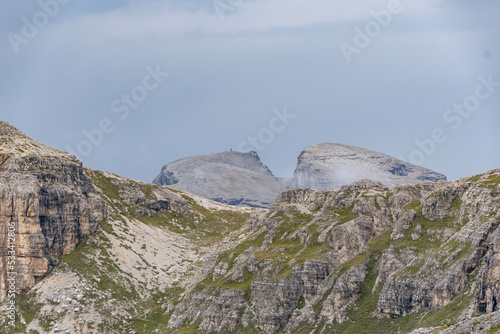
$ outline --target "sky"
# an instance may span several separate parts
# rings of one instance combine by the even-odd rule
[[[0,0],[0,118],[47,145],[75,154],[87,166],[137,180],[151,181],[165,164],[185,157],[229,150],[255,151],[276,176],[292,176],[300,151],[309,146],[324,142],[348,144],[380,152],[441,172],[454,180],[500,167],[500,130],[500,19],[500,3],[496,0],[362,0],[354,1],[320,0],[140,0],[103,1],[45,0],[24,2]]]

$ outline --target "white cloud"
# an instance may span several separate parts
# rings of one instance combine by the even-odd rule
[[[112,11],[88,14],[73,21],[68,21],[63,29],[76,38],[75,32],[87,36],[92,36],[97,39],[130,40],[143,40],[148,37],[161,38],[173,38],[190,34],[234,34],[248,32],[262,32],[277,28],[289,28],[302,27],[311,25],[369,19],[371,11],[378,11],[386,8],[390,2],[396,0],[361,0],[354,2],[323,0],[275,0],[257,1],[243,0],[230,12],[225,13],[223,22],[219,18],[214,7],[200,9],[196,11],[176,8],[169,5],[160,6],[157,2],[149,6],[138,6],[145,0],[133,0],[130,6]],[[415,7],[423,8],[435,0],[421,0],[418,5],[411,1],[401,1],[401,5],[415,10]],[[227,0],[215,0],[227,3]]]

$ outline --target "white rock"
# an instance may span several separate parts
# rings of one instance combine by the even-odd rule
[[[340,187],[364,179],[377,181],[389,186],[393,185],[410,184],[416,182],[429,180],[436,181],[447,178],[445,176],[428,169],[405,162],[384,154],[353,146],[338,144],[324,143],[308,147],[300,154],[292,183],[290,187],[294,189],[310,188],[318,190],[327,190]]]

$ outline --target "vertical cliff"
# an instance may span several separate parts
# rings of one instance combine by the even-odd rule
[[[7,272],[16,272],[16,292],[26,292],[42,279],[57,263],[57,258],[61,255],[70,253],[84,237],[97,230],[100,221],[107,217],[104,201],[94,193],[94,188],[90,180],[84,173],[83,165],[73,156],[47,147],[26,136],[6,122],[0,122],[0,294],[0,298],[5,297]],[[15,224],[15,243],[13,248],[17,262],[14,270],[7,268],[8,256],[8,228],[11,223]]]

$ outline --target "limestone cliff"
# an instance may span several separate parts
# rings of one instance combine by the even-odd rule
[[[70,253],[84,237],[97,230],[99,222],[107,217],[104,201],[94,193],[94,188],[90,180],[84,173],[83,165],[73,156],[47,147],[26,136],[6,122],[0,122],[0,257],[0,298],[4,298],[6,291],[5,279],[7,271],[17,271],[16,288],[18,292],[27,292],[48,273],[57,263],[58,256]],[[17,262],[15,270],[8,270],[6,265],[7,239],[8,225],[15,222],[15,245],[14,249]]]

